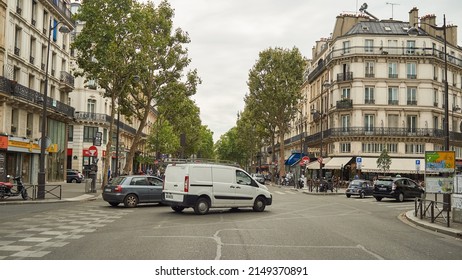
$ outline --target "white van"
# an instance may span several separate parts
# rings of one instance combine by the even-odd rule
[[[184,163],[182,164],[169,164],[165,170],[164,186],[162,196],[162,203],[170,206],[175,212],[181,212],[186,208],[193,207],[196,214],[206,214],[210,208],[231,208],[252,207],[254,211],[260,212],[264,210],[266,206],[272,204],[272,196],[267,187],[257,182],[246,172],[239,168],[232,166],[212,164],[190,163]]]

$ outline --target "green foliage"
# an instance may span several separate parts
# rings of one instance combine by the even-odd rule
[[[156,152],[156,158],[159,158],[159,154],[170,154],[175,152],[179,149],[180,145],[180,140],[178,136],[174,133],[173,128],[168,121],[160,117],[159,117],[154,124],[151,131],[150,135],[148,136],[146,148],[147,148],[149,152]]]
[[[379,157],[376,162],[378,168],[382,170],[385,174],[390,168],[391,164],[391,158],[389,155],[387,150],[385,149],[383,149],[380,156]]]
[[[263,135],[270,138],[279,135],[280,150],[283,151],[284,147],[284,136],[289,130],[289,124],[297,112],[297,106],[302,97],[301,88],[303,81],[303,75],[306,65],[306,61],[302,56],[298,49],[294,47],[291,50],[279,48],[269,49],[260,52],[259,59],[250,71],[248,82],[249,92],[245,100],[248,107],[250,108],[255,119],[259,120],[262,128],[267,132]],[[284,153],[280,152],[279,159],[280,173],[284,174]]]

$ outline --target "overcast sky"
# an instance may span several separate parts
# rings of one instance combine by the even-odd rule
[[[392,0],[388,2],[384,0],[357,1],[353,0],[192,0],[169,0],[175,11],[174,24],[189,33],[191,42],[188,46],[192,69],[196,68],[202,81],[194,98],[200,109],[202,122],[213,131],[215,142],[225,133],[236,124],[237,112],[244,109],[244,97],[248,92],[247,82],[249,71],[257,61],[259,52],[272,47],[291,48],[297,46],[305,58],[311,58],[311,49],[317,40],[328,37],[332,33],[336,17],[342,13],[355,13],[365,1],[368,5],[367,11],[380,19],[392,18],[403,21],[409,21],[408,13],[414,7],[419,8],[419,16],[435,13],[437,25],[443,25],[443,14],[446,14],[447,24],[459,25],[458,37],[460,46],[462,26],[462,0],[422,0],[418,1]]]

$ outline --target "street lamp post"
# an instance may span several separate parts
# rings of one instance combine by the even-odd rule
[[[444,151],[450,151],[449,122],[449,104],[448,81],[448,73],[447,50],[446,23],[446,19],[444,14],[443,16],[443,26],[441,27],[435,26],[428,23],[422,22],[420,23],[423,24],[428,25],[435,29],[443,31],[444,49],[444,89],[444,103],[445,101],[444,116],[443,128],[444,136]],[[410,36],[415,36],[419,35],[419,29],[414,26],[407,31]]]
[[[45,72],[45,77],[43,97],[42,117],[41,124],[40,154],[39,166],[38,179],[38,186],[37,199],[45,199],[45,186],[46,182],[45,163],[45,154],[47,143],[47,109],[48,81],[49,77],[48,73],[51,38],[52,31],[56,29],[58,25],[63,22],[56,22],[54,26],[52,24],[52,19],[50,16],[48,37],[47,48],[46,65]],[[67,26],[63,25],[59,28],[59,32],[64,33],[68,33],[71,31]]]
[[[462,110],[461,109],[458,105],[453,105],[452,110],[452,117],[453,135],[456,135],[454,133],[455,129],[454,124],[454,113]],[[452,148],[454,152],[455,149],[455,136],[454,136],[452,140],[453,142]]]

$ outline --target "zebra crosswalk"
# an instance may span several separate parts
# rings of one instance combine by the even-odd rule
[[[36,259],[44,257],[56,248],[65,246],[74,240],[79,239],[90,233],[95,232],[97,229],[105,226],[133,211],[134,210],[112,211],[89,205],[84,207],[78,207],[56,211],[50,211],[13,221],[0,223],[0,260],[5,259],[15,260],[24,259]]]

